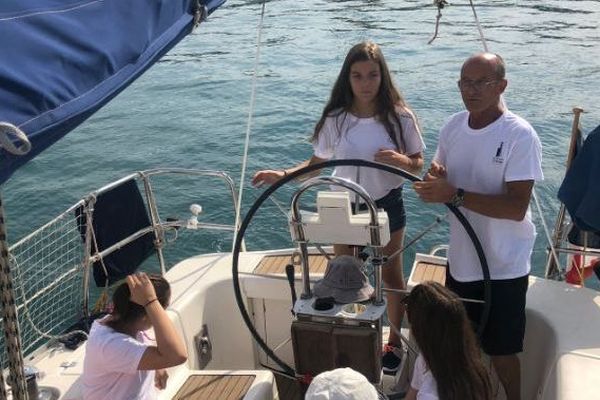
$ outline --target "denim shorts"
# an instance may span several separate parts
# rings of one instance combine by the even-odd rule
[[[406,225],[406,214],[403,202],[402,193],[402,186],[392,190],[385,196],[375,201],[376,207],[379,209],[383,209],[387,213],[389,221],[389,229],[391,233],[404,228]],[[358,210],[363,211],[367,210],[366,204],[361,204]],[[354,210],[354,203],[352,207]]]

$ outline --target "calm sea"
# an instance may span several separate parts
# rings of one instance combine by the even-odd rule
[[[239,186],[245,133],[248,115],[261,6],[260,1],[231,0],[120,96],[75,131],[16,173],[3,189],[11,243],[41,225],[88,192],[129,172],[160,166],[228,170]],[[282,0],[267,2],[263,26],[256,96],[244,193],[243,213],[262,191],[248,187],[249,178],[256,169],[289,167],[311,156],[311,149],[307,139],[323,106],[347,50],[357,42],[368,38],[381,45],[400,90],[418,115],[427,145],[426,162],[430,161],[437,143],[437,132],[449,115],[463,109],[456,83],[462,61],[472,53],[483,49],[468,0],[454,1],[444,9],[438,38],[430,45],[426,44],[434,32],[436,10],[429,0],[309,0],[301,1]],[[474,1],[489,48],[506,58],[509,83],[505,98],[509,108],[527,119],[537,130],[543,144],[545,181],[535,186],[545,220],[552,227],[558,207],[556,193],[562,180],[574,105],[584,107],[583,128],[586,133],[600,123],[598,92],[600,88],[600,0]],[[221,184],[209,182],[187,191],[172,190],[174,212],[180,217],[187,217],[189,203],[198,202],[204,207],[207,221],[231,221],[231,213],[223,205]],[[250,250],[290,245],[285,218],[272,201],[256,217],[246,239]],[[406,191],[409,220],[407,237],[414,237],[438,215],[444,215],[444,208],[422,205],[409,187]],[[186,244],[193,252],[224,250],[230,248],[230,237],[207,235]],[[539,235],[534,255],[534,274],[543,274],[547,246],[540,213],[533,209]],[[445,224],[429,233],[406,254],[406,262],[415,251],[428,251],[433,244],[447,242]],[[276,193],[277,202],[286,203],[293,187]]]

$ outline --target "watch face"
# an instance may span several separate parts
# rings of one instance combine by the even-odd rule
[[[463,190],[459,188],[452,198],[451,200],[451,204],[456,207],[459,207],[463,205],[464,201],[464,190]]]

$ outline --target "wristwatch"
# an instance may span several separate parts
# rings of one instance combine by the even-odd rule
[[[457,208],[463,206],[464,202],[464,191],[462,188],[458,188],[456,192],[451,199],[450,204]]]

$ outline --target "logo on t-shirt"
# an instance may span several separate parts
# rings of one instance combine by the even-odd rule
[[[504,142],[501,142],[499,146],[496,151],[494,158],[493,156],[493,161],[496,163],[501,164],[504,162],[503,151],[503,146]]]

